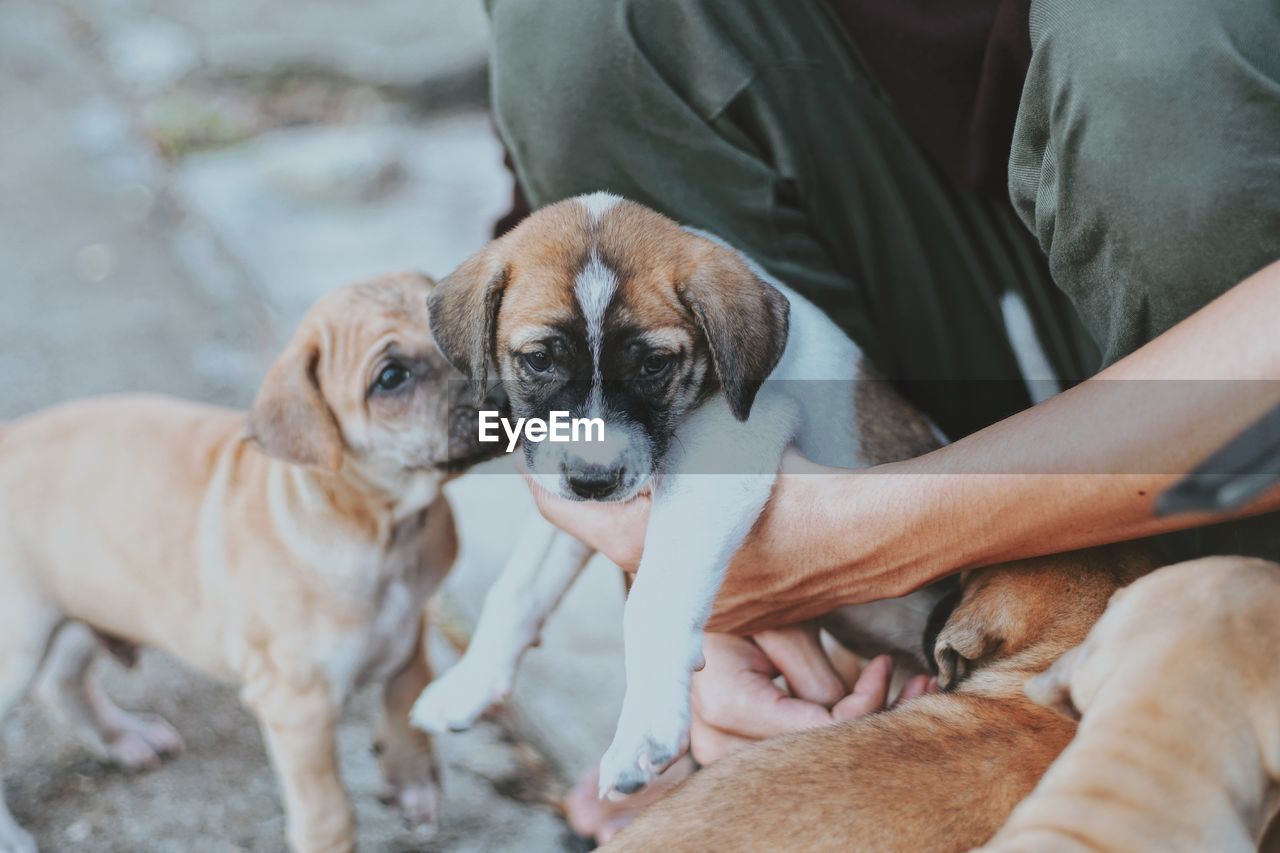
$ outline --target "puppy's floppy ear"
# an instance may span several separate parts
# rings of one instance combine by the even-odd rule
[[[948,691],[956,687],[968,676],[974,665],[989,658],[1006,647],[1006,632],[1009,626],[1018,624],[1022,617],[1018,610],[1018,600],[1012,596],[1001,594],[999,584],[992,586],[987,577],[968,575],[962,583],[959,599],[935,638],[932,654],[936,664],[938,682],[942,689]]]
[[[487,390],[489,365],[495,358],[494,350],[498,313],[508,280],[508,268],[495,257],[491,245],[464,262],[455,272],[438,283],[428,298],[431,331],[437,345],[448,361],[470,379],[477,399],[481,399]]]
[[[937,668],[938,683],[944,691],[950,691],[968,676],[972,665],[998,650],[1001,645],[1000,637],[975,620],[956,618],[955,614],[939,633],[935,642],[933,653]]]
[[[288,462],[335,471],[341,467],[343,443],[337,423],[322,393],[317,375],[320,352],[320,342],[313,336],[298,336],[270,368],[259,390],[249,414],[248,425],[250,435],[268,455]]]
[[[789,302],[779,291],[756,275],[738,252],[710,239],[698,238],[707,244],[692,276],[677,289],[680,299],[694,317],[707,341],[720,382],[732,412],[739,421],[746,421],[759,388],[776,366],[785,349],[789,323]]]

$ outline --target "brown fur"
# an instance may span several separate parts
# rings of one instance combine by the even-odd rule
[[[923,413],[904,398],[898,390],[864,358],[859,365],[859,374],[854,384],[856,427],[861,453],[867,464],[872,465],[919,457],[936,449],[940,444],[938,436]]]
[[[988,840],[1071,738],[1075,724],[1024,697],[1022,684],[1083,638],[1114,590],[1151,568],[1143,556],[1120,547],[1013,563],[974,572],[965,580],[963,597],[939,636],[938,646],[967,657],[967,675],[951,693],[926,696],[868,718],[767,741],[722,760],[700,772],[646,812],[604,849],[621,851],[770,850],[962,851]]]
[[[1280,628],[1280,566],[1259,560],[1219,556],[1163,568],[1118,594],[1087,640],[1027,686],[1028,695],[1071,714],[1084,713],[1077,737],[986,850],[1031,853],[1088,850],[1127,851],[1159,850],[1174,853],[1253,851],[1280,803]]]
[[[422,644],[424,604],[453,563],[457,548],[452,516],[441,490],[459,440],[448,431],[460,421],[448,394],[449,382],[461,379],[430,341],[426,303],[432,284],[422,276],[402,274],[344,288],[317,303],[270,371],[249,414],[155,396],[120,396],[68,403],[7,425],[0,461],[0,715],[24,692],[50,643],[42,681],[99,753],[125,763],[156,760],[136,739],[177,740],[170,730],[124,730],[90,711],[92,633],[59,628],[67,620],[89,626],[123,649],[135,643],[160,646],[207,673],[241,683],[244,700],[259,718],[283,788],[291,847],[300,851],[349,850],[353,843],[352,816],[336,765],[335,727],[345,699],[364,683],[385,682],[381,765],[392,796],[415,822],[430,817],[436,771],[430,738],[407,725],[408,704],[431,679]],[[392,356],[412,366],[412,378],[401,393],[375,393],[371,386]],[[0,807],[0,847],[5,846],[5,813]]]

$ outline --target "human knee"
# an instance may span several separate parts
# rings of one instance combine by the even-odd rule
[[[601,155],[584,149],[599,139],[604,123],[614,123],[619,110],[625,110],[636,101],[629,89],[628,39],[622,29],[619,4],[602,0],[497,0],[491,6],[493,41],[491,76],[493,109],[497,125],[515,162],[523,188],[536,207],[565,196],[598,188],[581,184],[584,168]]]
[[[1267,38],[1265,2],[1206,3],[1201,0],[1170,0],[1157,16],[1139,0],[1036,0],[1031,11],[1032,61],[1022,101],[1010,169],[1010,193],[1021,216],[1039,237],[1056,281],[1073,296],[1110,361],[1166,329],[1275,256],[1280,242],[1267,226],[1278,214],[1267,163],[1279,125],[1273,86],[1280,80],[1280,58]]]

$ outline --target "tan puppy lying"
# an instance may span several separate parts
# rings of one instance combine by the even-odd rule
[[[1084,713],[1077,736],[986,850],[1049,853],[1060,851],[1212,851],[1219,853],[1254,851],[1280,799],[1280,566],[1257,560],[1215,557],[1164,568],[1119,593],[1084,643],[1027,686],[1029,695],[1071,713]]]
[[[934,647],[943,684],[955,686],[952,692],[921,697],[898,708],[863,719],[766,741],[709,766],[644,813],[604,849],[622,851],[783,850],[964,851],[990,838],[1072,737],[1075,723],[1025,698],[1023,683],[1083,639],[1115,590],[1151,568],[1141,554],[1115,548],[1020,562],[976,571],[966,577],[961,600],[939,634]]]
[[[249,415],[156,396],[122,396],[64,404],[0,428],[0,716],[22,696],[43,665],[41,685],[98,753],[128,767],[148,766],[181,746],[176,733],[158,718],[135,717],[117,708],[89,678],[101,636],[119,650],[138,644],[158,645],[208,674],[242,683],[244,700],[259,718],[284,794],[290,844],[298,851],[350,850],[354,818],[338,773],[334,734],[345,700],[364,683],[384,682],[385,711],[377,742],[387,791],[412,821],[429,821],[435,808],[435,762],[429,737],[407,727],[409,705],[431,678],[423,648],[423,606],[455,560],[456,542],[452,516],[440,489],[449,477],[444,463],[466,456],[477,434],[474,413],[451,442],[449,424],[466,422],[466,412],[449,409],[447,381],[456,376],[430,340],[426,302],[432,283],[419,275],[402,274],[347,287],[318,302],[269,372]],[[0,852],[36,849],[0,802]]]

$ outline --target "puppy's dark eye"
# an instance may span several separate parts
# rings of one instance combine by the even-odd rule
[[[640,366],[640,375],[645,378],[653,378],[661,374],[666,371],[672,362],[672,357],[668,355],[653,353],[645,357]]]
[[[411,371],[400,363],[392,362],[383,367],[373,385],[372,390],[386,392],[393,391],[402,386],[412,377]]]
[[[542,373],[548,371],[553,365],[553,361],[549,353],[544,350],[536,350],[522,354],[523,360],[528,367],[535,372]]]

